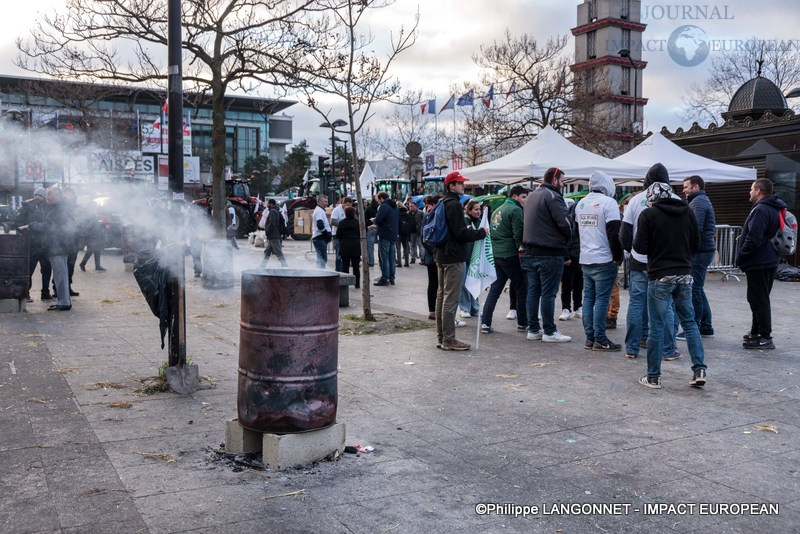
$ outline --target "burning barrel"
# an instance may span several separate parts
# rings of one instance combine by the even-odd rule
[[[242,273],[238,399],[238,420],[240,425],[255,431],[269,433],[288,433],[319,429],[334,424],[336,419],[337,399],[339,284],[338,273],[318,270],[277,269],[273,270],[249,270]]]
[[[24,299],[28,294],[30,288],[29,265],[29,258],[30,242],[28,236],[17,234],[0,235],[0,299]]]

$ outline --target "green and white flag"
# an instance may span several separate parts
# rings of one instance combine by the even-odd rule
[[[475,243],[468,267],[465,283],[466,288],[474,298],[478,299],[480,294],[497,279],[494,261],[491,239],[487,238]],[[484,209],[480,227],[485,229],[488,233],[489,229],[488,214],[488,207]]]

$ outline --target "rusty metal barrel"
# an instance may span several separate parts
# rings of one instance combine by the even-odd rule
[[[233,253],[230,244],[227,240],[212,240],[203,242],[201,257],[202,259],[202,287],[206,289],[228,289],[234,287]]]
[[[339,273],[320,270],[261,269],[243,271],[242,276],[238,393],[238,420],[240,425],[255,431],[269,433],[289,433],[320,429],[335,423],[337,407]]]
[[[28,294],[30,287],[29,265],[30,241],[27,236],[18,234],[5,234],[0,236],[0,299],[24,299]]]

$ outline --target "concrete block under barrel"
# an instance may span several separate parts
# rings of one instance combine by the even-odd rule
[[[287,433],[319,429],[336,423],[337,402],[339,282],[338,273],[319,270],[276,269],[272,270],[247,270],[242,273],[238,399],[238,421],[244,428],[267,433]]]

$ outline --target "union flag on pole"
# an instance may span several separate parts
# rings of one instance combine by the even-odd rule
[[[493,251],[491,241],[487,233],[487,237],[480,241],[475,243],[466,274],[465,287],[474,298],[478,299],[481,293],[497,279],[494,263]],[[480,227],[489,231],[488,212],[488,207],[483,209],[483,214]]]

